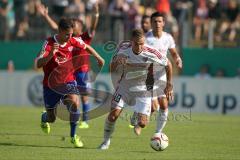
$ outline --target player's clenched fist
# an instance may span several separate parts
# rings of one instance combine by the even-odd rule
[[[54,54],[58,51],[59,47],[59,44],[58,43],[54,43],[52,49],[52,53]]]
[[[103,58],[99,57],[97,59],[98,64],[100,67],[104,66],[105,62],[105,60]]]
[[[164,90],[166,97],[168,100],[169,101],[173,101],[174,99],[173,87],[171,83],[167,83],[166,88]]]
[[[182,69],[182,60],[179,56],[179,59],[178,57],[176,63],[178,68],[181,69]]]

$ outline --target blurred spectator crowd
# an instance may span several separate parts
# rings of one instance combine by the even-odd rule
[[[209,41],[209,36],[213,39],[215,43],[219,42],[220,43],[232,43],[239,47],[240,35],[240,23],[239,0],[41,0],[0,0],[0,41],[19,40],[27,40],[36,41],[44,39],[54,32],[50,28],[38,12],[35,4],[42,3],[49,8],[49,14],[56,22],[62,16],[79,18],[82,19],[87,29],[91,24],[91,13],[93,5],[98,1],[100,10],[100,18],[95,39],[95,43],[103,43],[109,40],[118,41],[129,38],[128,37],[130,30],[137,27],[141,27],[141,17],[144,15],[150,15],[156,10],[165,14],[166,16],[166,20],[165,31],[170,32],[179,44],[183,45],[200,44],[198,43]]]

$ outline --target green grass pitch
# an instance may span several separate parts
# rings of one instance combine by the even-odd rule
[[[232,116],[197,114],[192,114],[190,118],[189,113],[181,114],[172,113],[164,131],[169,138],[170,144],[166,150],[161,152],[156,152],[149,146],[150,138],[153,134],[155,127],[155,123],[153,119],[147,127],[142,131],[142,135],[138,137],[134,135],[133,130],[128,127],[128,112],[123,113],[123,116],[118,120],[115,132],[113,136],[111,146],[109,150],[103,151],[96,149],[102,140],[104,119],[106,115],[90,121],[90,129],[78,129],[78,135],[80,135],[85,143],[85,147],[81,149],[73,148],[68,136],[69,130],[68,122],[62,121],[58,119],[55,124],[51,124],[51,131],[50,135],[44,135],[41,130],[39,124],[42,108],[24,107],[0,107],[0,160],[7,160],[57,160],[110,160],[114,159],[125,160],[171,160],[227,160],[240,159],[240,116]]]

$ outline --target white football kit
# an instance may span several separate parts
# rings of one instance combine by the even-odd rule
[[[147,32],[145,35],[146,39],[146,44],[147,44],[152,47],[156,49],[160,52],[167,57],[168,51],[168,50],[176,47],[174,40],[172,36],[166,32],[162,32],[162,36],[159,38],[154,37],[152,30],[151,32]],[[154,78],[156,82],[159,81],[166,82],[167,80],[166,76],[166,72],[163,66],[160,70],[154,73]],[[159,97],[165,96],[164,90],[166,86],[166,83],[163,84],[165,85],[161,85],[162,91],[158,96]]]
[[[168,62],[168,58],[155,49],[145,44],[142,52],[138,54],[133,53],[131,45],[125,46],[120,48],[115,56],[121,55],[127,57],[127,64],[123,66],[120,66],[122,71],[121,74],[121,79],[120,79],[113,98],[112,101],[115,107],[119,107],[122,108],[126,106],[126,105],[133,106],[135,110],[139,113],[141,113],[149,116],[151,112],[152,91],[154,83],[153,73],[154,71],[155,65],[166,66]]]

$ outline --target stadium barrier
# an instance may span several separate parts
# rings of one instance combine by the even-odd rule
[[[230,78],[216,79],[210,79],[206,80],[189,77],[176,77],[174,80],[174,85],[175,99],[170,106],[170,110],[178,112],[184,112],[211,113],[236,114],[240,114],[240,90],[239,79]],[[14,73],[0,72],[0,106],[43,106],[42,87],[41,81],[43,77],[41,73],[31,72],[23,72],[19,71]],[[114,91],[110,76],[109,74],[100,74],[92,85],[95,90],[92,99],[93,106],[98,106],[102,102],[97,100],[101,99],[103,100],[109,98],[108,96],[112,95],[113,91]],[[99,95],[97,91],[102,91],[102,93],[107,93]]]
[[[211,49],[201,48],[183,48],[182,53],[183,60],[184,66],[181,74],[187,76],[195,75],[199,71],[201,66],[207,64],[210,66],[210,71],[211,75],[215,75],[216,71],[219,69],[223,69],[227,77],[232,77],[236,76],[237,69],[240,68],[239,62],[240,56],[238,48],[215,48]],[[0,42],[0,56],[1,54],[0,63],[0,69],[6,69],[8,64],[9,60],[13,61],[16,70],[32,70],[34,65],[34,59],[40,50],[43,42]],[[108,73],[109,69],[109,63],[117,46],[116,42],[109,41],[104,44],[98,45],[92,45],[101,55],[105,60],[106,64],[102,70],[103,73]],[[91,58],[92,63],[96,63],[95,59]]]
[[[216,73],[219,69],[223,69],[225,73],[225,76],[230,77],[235,77],[237,73],[237,69],[240,68],[240,64],[239,61],[240,57],[239,50],[238,48],[215,48],[211,49],[201,48],[184,48],[182,52],[183,54],[183,60],[184,66],[181,74],[187,76],[194,75],[199,72],[202,65],[206,65],[210,66],[209,71],[211,75],[216,75]]]

